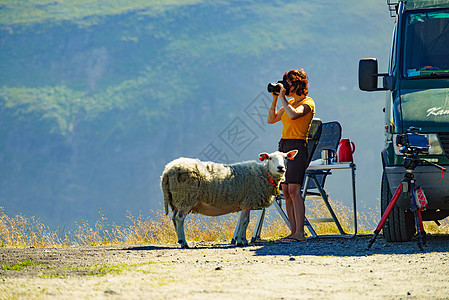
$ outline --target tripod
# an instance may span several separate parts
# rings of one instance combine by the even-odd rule
[[[442,172],[447,170],[445,168],[435,163],[425,160],[420,159],[415,155],[405,156],[404,165],[406,172],[403,179],[397,188],[378,225],[375,230],[373,236],[369,242],[367,249],[370,249],[379,233],[380,233],[388,218],[401,193],[405,193],[406,197],[410,199],[410,209],[413,213],[417,234],[417,241],[419,249],[423,251],[423,246],[426,242],[426,234],[424,230],[421,213],[427,207],[427,201],[425,198],[423,190],[416,187],[413,171],[422,162],[426,162],[442,170]]]

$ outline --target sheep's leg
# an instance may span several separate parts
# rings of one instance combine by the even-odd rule
[[[177,210],[173,210],[172,213],[172,217],[171,219],[175,228],[176,234],[177,232],[177,224],[175,220],[175,218],[178,212]]]
[[[247,227],[249,223],[250,213],[251,208],[247,208],[243,209],[240,216],[239,225],[238,231],[236,239],[237,246],[243,246],[248,245],[248,242],[246,238],[246,233]]]
[[[178,238],[178,242],[181,246],[181,248],[189,248],[189,247],[185,239],[184,226],[184,221],[188,213],[184,213],[179,211],[175,211],[174,210],[172,219],[174,224],[176,233]]]

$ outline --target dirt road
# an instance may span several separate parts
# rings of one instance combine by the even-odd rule
[[[224,243],[198,243],[190,249],[181,250],[176,244],[146,245],[123,245],[38,249],[0,248],[0,299],[166,299],[175,297],[185,299],[397,299],[449,299],[449,236],[430,236],[424,252],[419,251],[415,242],[388,244],[382,238],[378,239],[371,250],[365,250],[369,237],[358,237],[352,240],[340,239],[326,239],[310,240],[303,244],[285,244],[266,242],[242,248],[237,248]]]

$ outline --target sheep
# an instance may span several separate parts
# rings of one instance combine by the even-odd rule
[[[161,188],[163,193],[166,215],[169,214],[169,205],[173,213],[172,218],[178,239],[181,248],[188,248],[184,232],[184,221],[189,212],[212,216],[218,216],[235,212],[242,211],[236,238],[237,246],[247,245],[246,230],[249,222],[250,210],[268,207],[273,203],[275,194],[279,192],[278,185],[284,179],[285,167],[284,158],[293,160],[298,151],[293,150],[286,153],[277,151],[273,153],[259,153],[259,159],[263,164],[254,161],[250,161],[226,165],[212,162],[203,162],[198,159],[184,158],[178,158],[167,164],[161,176]]]

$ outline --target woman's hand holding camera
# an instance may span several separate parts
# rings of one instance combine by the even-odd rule
[[[282,83],[278,83],[276,84],[280,87],[279,96],[280,97],[282,98],[283,97],[285,98],[286,93],[286,89],[285,89],[283,84]]]

